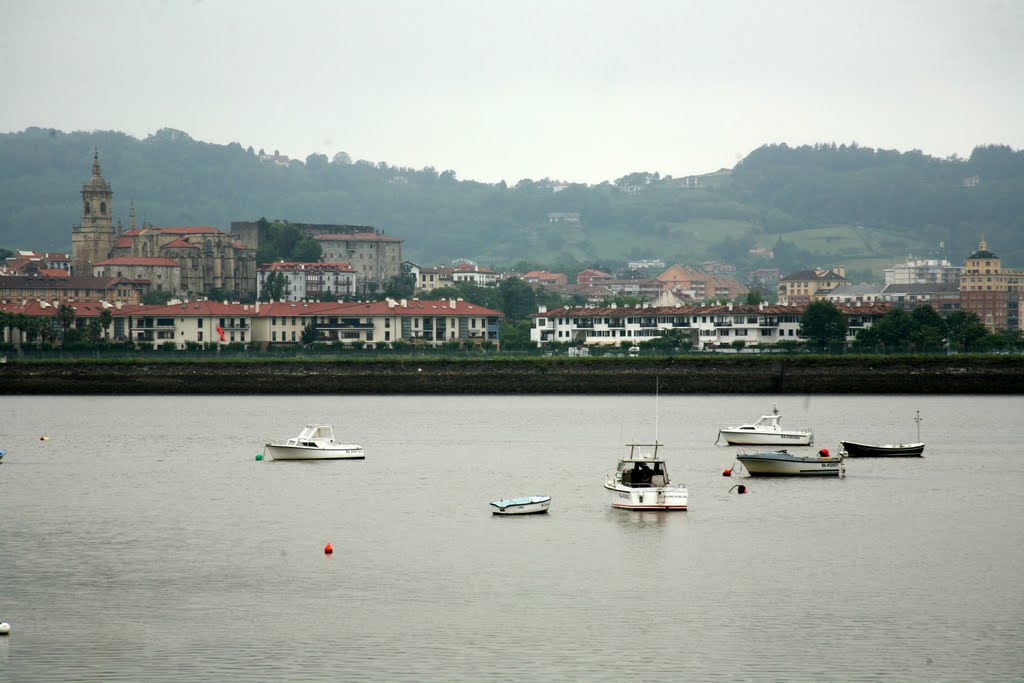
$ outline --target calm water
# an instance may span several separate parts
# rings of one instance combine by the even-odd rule
[[[1022,397],[615,397],[0,397],[0,448],[8,451],[0,470],[0,620],[12,623],[12,635],[0,639],[0,681],[33,681],[984,681],[1021,680],[1024,670],[1024,575]],[[850,460],[844,480],[722,478],[737,451],[714,445],[718,426],[753,420],[775,400],[789,426],[814,426],[818,446],[835,447],[840,438],[876,441],[915,439],[914,412],[921,410],[924,459]],[[673,477],[690,485],[690,512],[640,513],[612,510],[601,483],[629,440],[650,441],[657,427]],[[327,421],[367,448],[368,460],[344,462],[256,462],[264,441],[292,436],[308,421]],[[542,493],[554,496],[549,516],[494,518],[487,504],[495,498]],[[740,481],[751,489],[745,497],[728,491]]]

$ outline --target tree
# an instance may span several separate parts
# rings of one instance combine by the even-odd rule
[[[99,313],[98,322],[103,332],[103,339],[109,339],[109,330],[113,323],[113,316],[109,309],[105,308]]]
[[[946,318],[949,345],[962,350],[968,350],[978,345],[989,333],[976,314],[972,312],[954,311]]]
[[[338,151],[332,158],[332,163],[339,165],[351,165],[352,161],[350,155],[343,151]]]
[[[62,339],[66,335],[68,330],[74,325],[76,314],[75,310],[72,306],[65,304],[60,304],[56,312],[56,319],[60,327]]]
[[[303,345],[309,345],[317,341],[318,337],[318,331],[313,321],[310,321],[303,329],[300,336],[300,340]]]
[[[523,319],[537,310],[536,295],[532,287],[518,278],[509,278],[501,282],[498,287],[501,304],[500,309],[510,321],[515,322]]]
[[[800,336],[807,340],[811,346],[823,350],[830,342],[844,342],[847,326],[846,318],[834,303],[822,300],[813,302],[807,307],[801,317]]]
[[[173,296],[171,292],[160,290],[150,290],[143,295],[141,299],[141,303],[149,305],[167,305]]]
[[[948,332],[946,322],[931,306],[926,305],[915,308],[911,313],[911,318],[915,328],[911,332],[910,339],[913,344],[923,350],[936,349],[942,346],[945,341]]]
[[[320,243],[312,239],[307,238],[303,238],[296,243],[291,252],[291,260],[296,262],[305,263],[313,263],[321,261],[322,249]]]
[[[503,349],[512,350],[523,350],[532,348],[536,345],[530,339],[531,322],[528,320],[523,320],[515,323],[504,321],[500,323],[500,337]]]
[[[284,297],[285,278],[282,273],[274,271],[269,274],[263,284],[260,293],[259,300],[262,302],[267,302],[278,301]]]
[[[744,303],[748,305],[758,305],[764,302],[762,292],[756,289],[750,289],[746,295]]]

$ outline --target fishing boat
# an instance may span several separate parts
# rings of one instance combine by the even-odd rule
[[[308,424],[297,437],[290,438],[286,442],[277,444],[267,443],[264,448],[265,454],[269,454],[274,460],[308,460],[331,459],[364,459],[365,455],[361,445],[349,443],[340,443],[335,440],[333,425],[325,424]]]
[[[792,454],[784,449],[780,450],[738,454],[737,459],[751,476],[845,476],[845,467],[842,455],[832,456],[828,449],[821,449],[816,456],[803,456]]]
[[[658,455],[662,444],[656,442],[652,444],[627,444],[629,451],[627,456],[619,460],[615,471],[610,474],[605,483],[605,488],[611,492],[611,503],[613,508],[632,510],[687,510],[688,502],[688,490],[685,484],[672,482],[669,478],[667,463]]]
[[[914,419],[917,424],[917,442],[911,443],[902,443],[878,445],[861,443],[847,440],[840,441],[841,454],[847,457],[922,457],[925,445],[920,438],[920,425],[921,419],[919,410]]]
[[[719,430],[719,438],[725,438],[727,445],[788,445],[801,446],[813,444],[813,433],[811,429],[804,428],[796,429],[784,429],[781,424],[781,416],[775,404],[773,404],[772,414],[762,415],[756,422]]]
[[[495,508],[492,512],[496,515],[523,515],[543,513],[547,513],[551,500],[551,496],[541,495],[504,499],[491,502],[490,505]]]

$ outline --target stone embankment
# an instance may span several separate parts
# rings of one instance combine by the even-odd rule
[[[653,359],[519,359],[471,360],[424,358],[357,361],[273,361],[251,360],[215,361],[17,361],[0,365],[0,394],[542,394],[651,394],[656,386],[664,394],[895,394],[1024,394],[1024,356],[776,356],[685,356]]]

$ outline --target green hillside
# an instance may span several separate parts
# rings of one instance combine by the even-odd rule
[[[514,186],[458,180],[455,172],[408,168],[316,154],[284,166],[259,160],[259,150],[198,142],[179,130],[164,129],[142,140],[116,132],[65,132],[36,128],[0,136],[0,249],[70,250],[70,227],[80,220],[79,189],[87,178],[94,148],[99,150],[104,176],[114,188],[114,215],[127,224],[130,201],[134,203],[138,218],[159,225],[211,225],[227,230],[231,221],[282,218],[293,222],[367,224],[405,240],[405,257],[427,265],[464,257],[499,269],[523,261],[542,264],[616,265],[643,257],[695,264],[710,258],[730,261],[742,268],[773,266],[784,270],[843,263],[849,271],[871,271],[881,278],[881,268],[907,256],[937,253],[941,243],[948,257],[957,262],[973,250],[982,234],[1007,265],[1024,267],[1024,153],[1000,146],[978,147],[969,159],[937,159],[920,154],[829,144],[795,148],[779,145],[762,147],[731,168],[687,182],[642,171],[598,185],[575,184],[556,192],[548,179],[521,181]],[[746,252],[755,246],[775,249],[775,261],[751,258]],[[552,212],[579,214],[579,223],[548,221]]]

